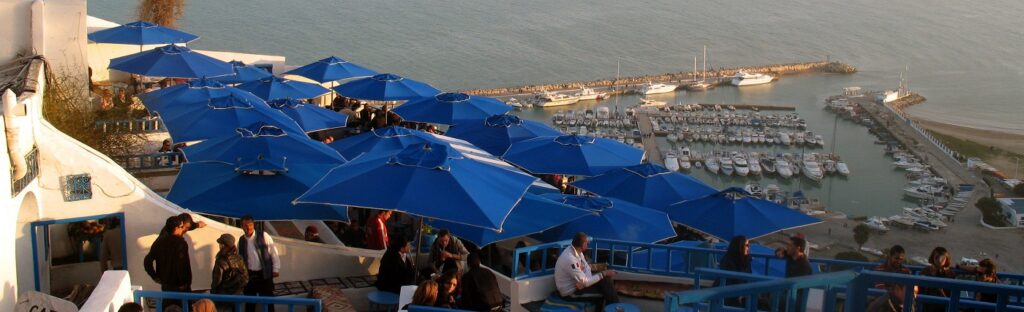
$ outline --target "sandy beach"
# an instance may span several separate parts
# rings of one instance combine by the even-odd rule
[[[936,122],[931,120],[914,117],[914,120],[929,130],[988,146],[992,146],[1007,151],[1018,154],[1024,154],[1024,135],[1020,135],[997,131],[972,128]],[[1007,174],[1013,174],[1015,167],[1014,159],[1007,157],[998,157],[991,159],[986,159],[986,162]]]

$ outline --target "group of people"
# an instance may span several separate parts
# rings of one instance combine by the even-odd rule
[[[378,290],[398,294],[403,286],[418,285],[412,299],[411,305],[431,306],[476,311],[500,311],[505,303],[499,290],[495,274],[481,265],[479,253],[469,251],[461,241],[446,230],[441,229],[431,247],[429,256],[430,262],[418,271],[411,256],[412,245],[403,237],[396,237],[388,241],[388,246],[382,258],[377,279],[375,285]],[[463,268],[462,261],[465,261],[468,268]]]
[[[999,283],[995,262],[990,259],[981,260],[977,267],[963,267],[953,264],[948,250],[943,247],[935,247],[928,258],[928,266],[920,270],[919,275],[942,278],[956,278],[958,274],[954,269],[959,269],[975,274],[975,280],[982,282]],[[777,249],[776,256],[786,260],[785,278],[804,276],[813,274],[806,252],[806,239],[802,236],[798,235],[790,238],[786,247]],[[745,236],[737,236],[732,238],[725,254],[719,264],[719,269],[728,271],[752,273],[751,263],[750,242]],[[868,306],[867,311],[902,311],[906,292],[905,285],[896,283],[879,283],[874,287],[887,290],[885,294],[872,300]],[[912,274],[911,270],[904,265],[906,258],[906,250],[900,245],[894,245],[889,249],[884,262],[873,269],[876,271],[901,274]],[[913,292],[940,297],[950,297],[949,290],[937,288],[922,288]],[[923,311],[946,311],[946,304],[925,302],[920,304]],[[975,299],[986,302],[995,302],[996,296],[992,294],[979,293]],[[726,303],[735,306],[741,306],[745,304],[741,298],[730,298]],[[742,283],[742,281],[734,279],[726,279],[726,285]],[[759,301],[758,306],[766,304]]]
[[[217,294],[261,296],[273,296],[274,278],[279,276],[281,265],[276,247],[271,236],[261,230],[256,230],[255,221],[251,216],[246,216],[241,219],[243,235],[236,240],[232,234],[223,234],[216,240],[219,248],[211,274],[212,279],[210,293]],[[148,275],[161,286],[161,291],[192,292],[192,271],[190,261],[190,248],[184,237],[187,232],[205,226],[204,221],[195,222],[189,214],[185,213],[167,218],[163,228],[144,259],[144,268]],[[247,304],[246,311],[255,311],[255,305]],[[167,301],[166,306],[180,303]],[[273,311],[274,307],[270,305],[268,311]]]

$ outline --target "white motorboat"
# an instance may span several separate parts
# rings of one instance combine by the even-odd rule
[[[666,105],[666,102],[642,98],[640,101],[639,107],[643,108],[652,107],[661,107]]]
[[[689,171],[691,167],[691,160],[688,154],[681,154],[679,157],[679,168],[685,171]]]
[[[724,156],[719,159],[719,161],[722,173],[726,175],[732,175],[736,170],[734,166],[733,160],[729,157]]]
[[[774,79],[774,77],[770,75],[761,73],[747,73],[743,71],[739,71],[734,77],[731,82],[735,86],[744,86],[764,84],[771,83]]]
[[[596,117],[599,119],[609,119],[611,115],[610,113],[610,109],[607,107],[599,107],[597,108]]]
[[[760,165],[765,172],[770,173],[775,173],[777,172],[776,167],[776,165],[774,161],[771,157],[767,156],[760,158],[759,161]]]
[[[755,183],[751,183],[744,186],[744,190],[752,195],[752,196],[760,198],[764,198],[764,191],[759,184]]]
[[[812,180],[817,181],[821,181],[824,175],[823,171],[819,165],[815,160],[811,159],[804,159],[803,164],[801,170],[805,176]]]
[[[580,101],[589,100],[596,100],[603,99],[607,97],[607,93],[596,92],[593,88],[583,87],[572,96],[577,97]]]
[[[779,134],[779,138],[783,145],[790,145],[792,142],[790,137],[788,133],[783,132]]]
[[[578,103],[580,99],[577,97],[564,94],[560,93],[556,93],[545,91],[540,97],[541,101],[536,104],[537,106],[542,107],[549,107],[569,105]]]
[[[733,166],[737,175],[742,176],[746,176],[750,174],[750,168],[749,164],[743,155],[737,155],[732,158],[733,162]]]
[[[707,158],[704,162],[704,166],[710,171],[715,174],[718,174],[720,171],[720,165],[718,162],[717,158],[713,156]]]
[[[916,187],[909,187],[904,189],[904,195],[908,197],[920,199],[930,199],[935,198],[936,194],[933,189],[929,186],[918,186]]]
[[[517,108],[522,108],[524,107],[522,103],[516,98],[509,98],[505,103],[510,106]]]
[[[678,171],[679,169],[679,164],[677,156],[674,152],[667,152],[664,159],[665,165],[666,168],[672,171]]]
[[[649,82],[641,89],[641,93],[645,95],[658,94],[667,93],[675,91],[678,86],[670,84],[656,83]]]
[[[824,159],[821,164],[825,172],[831,174],[836,172],[836,165],[834,160],[830,159]]]
[[[840,161],[836,163],[836,168],[839,173],[843,176],[848,176],[850,173],[848,166],[845,162],[841,161]]]
[[[782,157],[780,156],[775,158],[775,167],[778,174],[784,178],[790,178],[793,174],[791,167],[788,161],[787,161]]]
[[[755,152],[750,152],[747,159],[748,167],[749,165],[750,174],[757,175],[761,175],[762,170],[759,159],[760,159],[759,155]]]
[[[864,222],[865,225],[870,228],[877,231],[885,232],[889,230],[887,226],[881,222],[881,220],[876,217],[873,217],[868,219],[868,220]]]

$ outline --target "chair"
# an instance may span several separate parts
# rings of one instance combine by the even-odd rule
[[[407,310],[402,310],[402,307],[412,302],[413,297],[416,290],[417,290],[418,286],[414,285],[401,286],[401,291],[399,295],[398,306],[399,312],[403,312]]]
[[[397,311],[398,309],[399,295],[394,293],[389,292],[377,291],[373,291],[368,295],[368,299],[370,303],[370,311]]]

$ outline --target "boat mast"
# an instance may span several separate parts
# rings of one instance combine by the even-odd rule
[[[616,74],[616,78],[614,83],[613,84],[613,89],[615,89],[616,88],[619,81],[620,73],[620,65],[621,61],[618,57],[617,59]],[[615,96],[615,103],[616,111],[619,105],[619,96],[617,93]]]
[[[698,57],[694,56],[694,64],[693,77],[693,81],[697,81],[698,74],[697,67],[697,58]]]
[[[706,64],[707,50],[706,45],[704,45],[703,50],[703,66],[702,71],[703,69],[702,81],[707,79],[706,78],[707,68]]]

